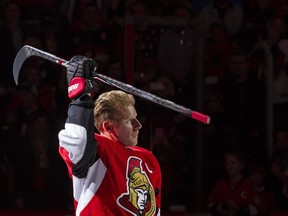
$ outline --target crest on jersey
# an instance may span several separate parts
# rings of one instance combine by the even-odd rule
[[[151,216],[155,214],[156,208],[155,198],[154,194],[154,190],[150,182],[148,177],[142,167],[142,159],[135,157],[130,157],[127,162],[126,176],[127,182],[127,192],[120,195],[117,200],[118,205],[122,207],[125,210],[133,215],[138,216]]]

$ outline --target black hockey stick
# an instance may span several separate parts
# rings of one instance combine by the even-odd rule
[[[113,86],[134,95],[150,101],[157,104],[168,108],[186,115],[205,124],[210,124],[210,117],[204,114],[197,112],[168,100],[159,97],[155,95],[145,91],[141,90],[130,85],[111,78],[106,76],[102,74],[97,73],[97,74],[94,78],[111,86]],[[67,67],[70,62],[66,60],[49,53],[33,47],[32,46],[24,45],[19,51],[16,56],[14,60],[13,69],[13,74],[15,82],[18,85],[20,71],[23,64],[29,57],[33,56],[37,56],[58,64],[62,66]]]

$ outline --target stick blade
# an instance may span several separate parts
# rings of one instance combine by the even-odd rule
[[[32,53],[30,52],[30,48],[27,44],[20,49],[15,58],[13,64],[13,74],[14,80],[16,84],[17,85],[18,85],[19,79],[20,70],[21,70],[23,64],[28,57],[32,56]]]

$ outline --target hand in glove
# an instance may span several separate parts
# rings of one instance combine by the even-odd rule
[[[73,100],[74,99],[81,97],[87,94],[95,92],[97,90],[97,86],[93,78],[95,74],[95,71],[98,65],[97,64],[93,59],[90,59],[83,56],[78,55],[73,57],[72,57],[69,62],[67,69],[67,75],[68,93],[68,97]]]

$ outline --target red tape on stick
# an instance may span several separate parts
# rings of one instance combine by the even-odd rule
[[[199,121],[204,123],[206,124],[210,124],[210,117],[201,113],[194,111],[192,113],[192,118]]]

